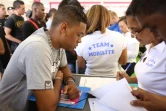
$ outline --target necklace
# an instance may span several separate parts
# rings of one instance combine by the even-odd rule
[[[60,63],[60,50],[59,48],[57,56],[55,59],[55,54],[56,56],[55,52],[56,53],[52,45],[52,42],[50,37],[48,33],[48,32],[47,30],[46,34],[48,37],[48,43],[52,51],[51,56],[53,62],[52,65],[51,72],[54,73],[55,73],[55,71],[59,69]],[[55,78],[55,77],[56,76],[52,77]]]

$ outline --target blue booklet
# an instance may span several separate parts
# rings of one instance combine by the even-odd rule
[[[88,93],[90,90],[90,88],[86,87],[78,87],[78,88],[80,91],[80,97],[74,100],[67,99],[63,94],[61,94],[61,98],[59,103],[58,106],[67,107],[68,108],[83,109],[85,105],[86,101],[88,97]]]
[[[58,105],[59,106],[70,108],[81,109],[83,109],[85,105],[86,101],[88,97],[88,93],[90,90],[90,88],[86,87],[78,87],[78,88],[80,91],[80,97],[74,100],[72,100],[66,99],[65,95],[62,95],[61,93],[61,99]],[[36,101],[34,94],[32,94],[29,98],[30,101]]]

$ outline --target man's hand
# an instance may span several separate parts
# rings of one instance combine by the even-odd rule
[[[155,96],[154,94],[141,90],[133,90],[131,93],[138,98],[139,98],[138,100],[134,100],[129,103],[133,106],[138,106],[143,107],[149,111],[166,111],[166,104],[165,106],[166,102],[166,97],[162,96],[164,97],[157,95]]]
[[[64,94],[67,94],[68,95],[70,99],[75,99],[79,97],[79,92],[80,92],[76,86],[72,84],[69,84],[65,86],[64,89]]]

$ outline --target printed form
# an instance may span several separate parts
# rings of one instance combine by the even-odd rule
[[[108,84],[109,84],[116,81],[116,78],[109,78],[95,77],[81,77],[79,86],[84,87],[90,87],[91,89],[92,90],[93,90],[100,87],[105,85]]]

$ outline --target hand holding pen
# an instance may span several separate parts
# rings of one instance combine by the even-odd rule
[[[129,75],[124,71],[118,71],[116,76],[116,80],[121,80],[122,78],[126,78],[126,79],[130,84],[131,80],[131,79]]]

